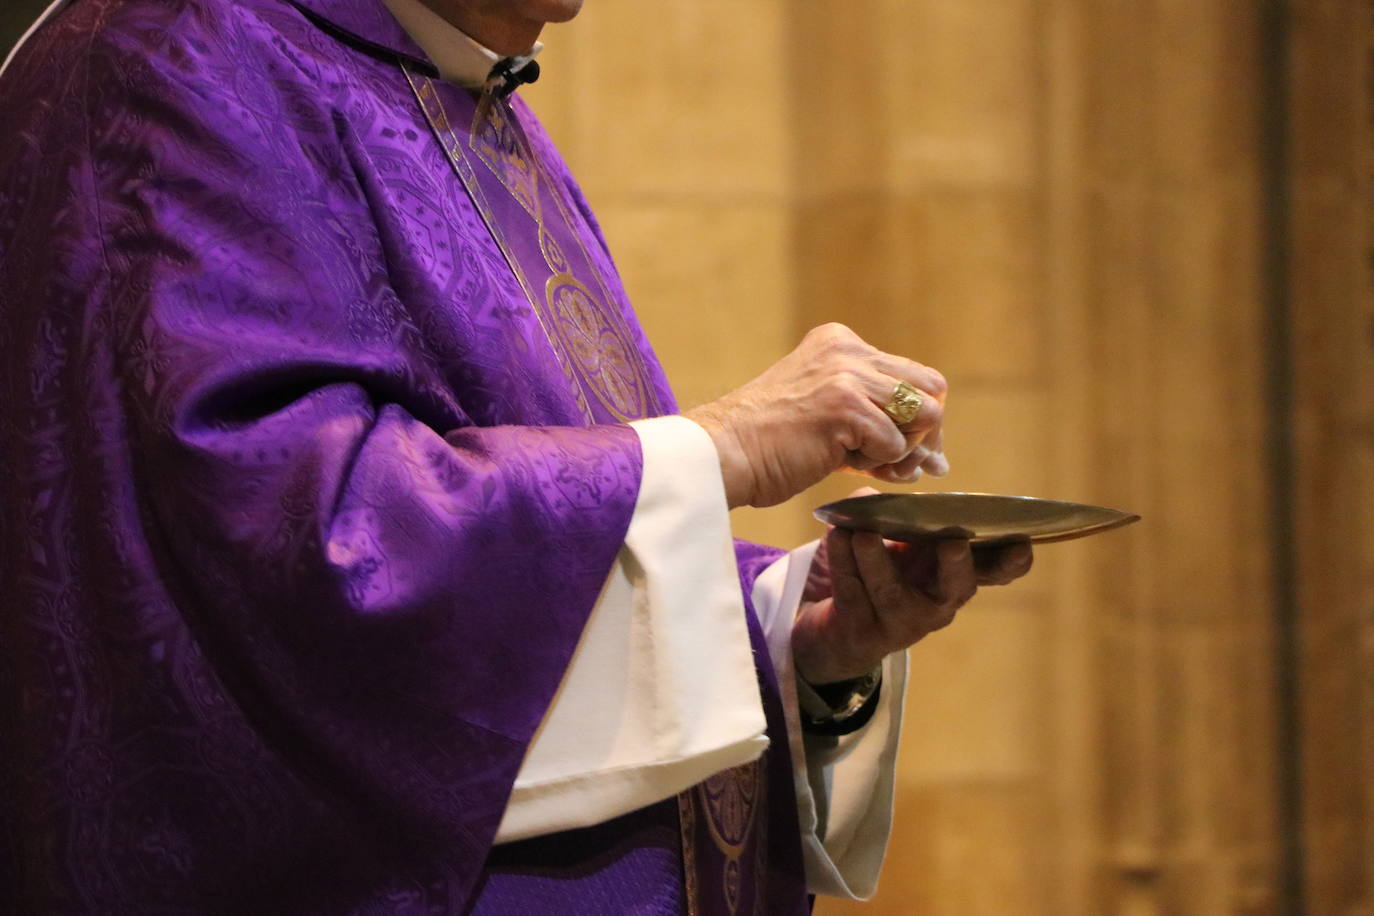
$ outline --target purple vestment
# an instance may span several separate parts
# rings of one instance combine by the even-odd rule
[[[494,848],[491,842],[524,752],[554,693],[630,521],[641,471],[637,437],[622,421],[676,409],[582,197],[527,108],[498,106],[490,144],[469,145],[473,98],[444,83],[378,0],[79,0],[29,44],[0,82],[0,877],[0,913],[188,913],[797,913],[806,906],[778,688],[751,620],[773,747],[758,766],[598,827]],[[743,545],[740,572],[746,589],[772,552]],[[468,155],[455,159],[434,112],[443,111]]]

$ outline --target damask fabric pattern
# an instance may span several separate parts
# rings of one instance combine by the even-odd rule
[[[806,885],[791,759],[782,743],[787,737],[782,691],[768,659],[768,644],[750,599],[755,578],[780,553],[744,542],[735,543],[746,600],[751,641],[758,660],[759,684],[773,746],[756,762],[715,776],[679,797],[678,806],[684,846],[690,916],[810,916],[810,902],[804,892]]]
[[[641,463],[636,436],[594,392],[594,352],[566,360],[449,167],[396,60],[429,65],[377,0],[79,0],[27,46],[0,85],[0,485],[0,912],[463,913],[500,868],[486,862],[509,788],[623,538],[635,501]],[[645,838],[616,848],[565,834],[538,876],[573,894],[660,888],[649,912],[669,912],[682,902],[663,876],[679,877],[672,801],[621,819],[619,835]],[[638,359],[649,412],[674,410],[671,394],[626,301],[583,200],[526,109],[515,107],[533,145],[561,182]],[[793,832],[778,848],[780,912],[792,911],[802,894]],[[533,879],[490,912],[533,911]],[[784,754],[769,756],[770,778],[792,780]]]

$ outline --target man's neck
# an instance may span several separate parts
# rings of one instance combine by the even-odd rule
[[[469,37],[502,56],[514,56],[524,54],[536,43],[545,23],[520,16],[510,11],[509,5],[488,0],[421,0],[425,5]]]

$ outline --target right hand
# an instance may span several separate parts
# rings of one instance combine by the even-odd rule
[[[812,329],[794,350],[755,379],[725,396],[684,413],[711,434],[720,458],[728,505],[768,506],[784,501],[844,466],[893,482],[913,481],[924,471],[939,477],[949,469],[942,453],[941,428],[947,385],[940,372],[913,361],[877,350],[844,325],[831,323]],[[925,399],[918,416],[900,428],[882,409],[899,381],[905,381],[921,391]]]

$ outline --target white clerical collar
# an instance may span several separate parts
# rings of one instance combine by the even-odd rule
[[[455,27],[419,0],[383,0],[398,22],[435,65],[443,79],[466,88],[479,89],[486,83],[494,67],[506,58],[479,43]],[[538,41],[524,54],[509,58],[512,71],[518,71],[541,52],[543,45]]]
[[[70,4],[71,0],[54,0],[38,18],[23,34],[18,41],[9,51],[0,67],[0,76],[4,73],[17,55],[20,48],[37,33],[39,29],[58,14]]]

